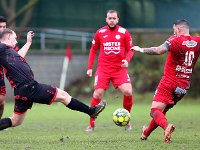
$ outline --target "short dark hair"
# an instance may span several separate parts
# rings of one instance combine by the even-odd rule
[[[2,32],[0,32],[0,39],[1,39],[7,34],[13,34],[14,31],[8,28],[5,28],[5,30],[4,28]]]
[[[7,19],[5,17],[1,16],[0,17],[0,23],[4,22],[7,23]]]
[[[111,13],[116,13],[119,19],[119,13],[115,10],[111,9],[109,10],[108,10],[106,14]]]
[[[174,21],[174,25],[176,26],[177,25],[183,25],[188,28],[190,27],[189,22],[185,19],[180,19],[182,20],[178,20]]]

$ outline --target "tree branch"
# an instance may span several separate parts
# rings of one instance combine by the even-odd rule
[[[16,17],[17,18],[22,14],[31,8],[35,5],[36,5],[39,0],[29,0],[29,2],[25,5],[17,12],[15,16],[14,16],[8,20],[8,24],[11,24],[15,19],[16,21]]]

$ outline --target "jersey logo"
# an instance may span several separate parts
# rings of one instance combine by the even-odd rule
[[[120,35],[116,35],[115,37],[118,41],[120,39]]]
[[[108,29],[102,29],[98,31],[100,32],[98,33],[103,33]]]
[[[115,54],[119,54],[120,52],[120,50],[118,49],[111,50],[113,49],[109,50],[104,50],[105,54],[107,54],[107,55],[112,53]]]
[[[188,39],[187,41],[183,41],[182,44],[182,45],[186,45],[184,46],[191,48],[197,46],[197,42],[193,40],[189,41]]]
[[[120,42],[107,42],[103,43],[105,55],[106,53],[107,55],[113,53],[113,54],[117,54],[120,53]]]
[[[103,38],[109,37],[108,36],[108,35],[104,35]]]

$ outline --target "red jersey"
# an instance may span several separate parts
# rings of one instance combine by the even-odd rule
[[[132,39],[130,34],[126,29],[121,27],[117,25],[114,29],[110,29],[108,26],[105,26],[100,29],[95,33],[94,37],[90,51],[88,63],[88,69],[92,69],[92,67],[94,63],[95,57],[98,50],[100,47],[100,52],[98,58],[98,69],[102,69],[107,72],[109,72],[115,69],[121,68],[123,58],[124,60],[125,58],[128,62],[130,61],[132,57],[134,52],[130,49],[133,45],[132,43]]]
[[[169,52],[166,61],[164,71],[164,76],[168,79],[170,79],[178,83],[178,86],[183,88],[188,89],[190,85],[191,77],[194,67],[198,58],[200,54],[200,37],[198,36],[183,36],[183,35],[178,37],[174,36],[170,37],[166,42],[168,44],[168,48]]]

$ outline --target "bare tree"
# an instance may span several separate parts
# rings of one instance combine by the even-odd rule
[[[19,26],[19,32],[22,33],[25,31],[25,28],[27,25],[32,16],[33,9],[36,4],[37,4],[39,0],[28,0],[28,2],[18,10],[16,8],[17,0],[0,0],[1,7],[2,9],[5,13],[7,20],[8,18],[8,22],[7,26],[11,28],[15,28],[16,26],[16,22],[15,20],[19,17],[23,18],[22,19]]]

